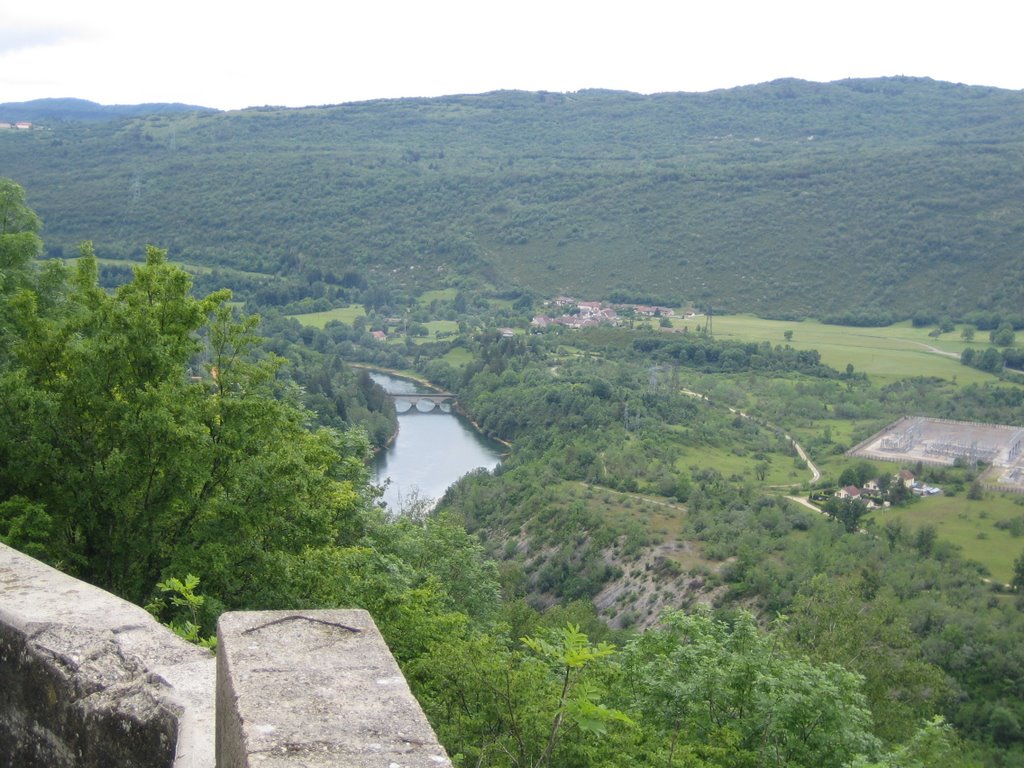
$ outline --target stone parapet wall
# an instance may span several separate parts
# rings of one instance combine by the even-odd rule
[[[213,768],[217,766],[343,766],[347,768],[450,768],[450,763],[369,615],[364,610],[225,613],[219,624],[219,658],[178,638],[142,609],[0,544],[0,768]]]
[[[140,768],[155,766],[181,768],[209,768],[214,765],[214,717],[215,661],[211,654],[178,638],[140,608],[0,544],[0,766],[63,768],[67,767]]]
[[[451,764],[369,614],[362,610],[240,612],[222,614],[218,627],[217,720],[216,750],[218,768],[327,768],[334,765],[349,768],[451,768]]]

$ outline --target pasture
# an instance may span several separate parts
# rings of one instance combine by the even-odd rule
[[[891,520],[901,520],[911,531],[926,525],[934,525],[940,538],[959,546],[964,556],[985,566],[995,581],[1006,583],[1012,578],[1014,559],[1024,553],[1024,536],[1020,535],[1024,524],[1008,528],[997,527],[998,522],[1007,527],[1014,518],[1024,518],[1024,496],[986,492],[983,499],[971,500],[962,495],[927,497],[907,506],[874,511],[869,516],[879,527]]]
[[[743,482],[750,482],[769,487],[796,487],[811,480],[811,472],[802,466],[798,467],[793,457],[775,452],[766,452],[761,459],[747,451],[737,452],[728,448],[702,445],[700,446],[682,446],[675,462],[676,468],[681,471],[687,470],[695,472],[703,468],[713,468],[727,478]],[[757,479],[757,469],[762,463],[767,465],[764,469],[764,480]]]
[[[326,311],[289,315],[304,325],[323,329],[329,321],[337,320],[351,326],[356,317],[365,316],[364,306],[358,304],[354,304],[349,306],[337,308]]]
[[[960,327],[935,339],[928,336],[932,328],[914,328],[909,321],[884,327],[868,328],[828,325],[813,320],[791,321],[768,320],[746,315],[723,315],[712,318],[713,334],[717,338],[759,342],[767,341],[773,345],[788,344],[797,349],[816,349],[820,354],[823,363],[843,371],[851,363],[855,371],[866,373],[878,383],[883,384],[909,376],[933,376],[964,383],[995,381],[993,375],[959,364],[959,355],[967,345],[983,351],[987,346],[987,334],[979,332],[975,338],[982,339],[968,344],[960,339]],[[785,331],[792,331],[792,340],[785,340]]]
[[[417,297],[416,302],[421,306],[429,306],[435,301],[442,301],[451,302],[457,294],[457,288],[447,288],[425,291]]]
[[[460,346],[456,346],[448,350],[440,359],[456,368],[463,368],[473,360],[473,354],[468,350]]]
[[[432,338],[436,338],[438,334],[457,335],[459,328],[457,321],[447,320],[433,320],[424,323],[428,330]]]

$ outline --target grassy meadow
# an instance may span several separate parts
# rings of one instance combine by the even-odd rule
[[[291,317],[298,320],[301,324],[323,329],[328,322],[335,320],[351,325],[356,317],[365,316],[365,311],[362,305],[355,304],[348,306],[325,311],[293,315]]]
[[[1010,530],[998,528],[995,523],[1008,521],[1024,516],[1024,497],[1017,495],[986,493],[983,499],[971,500],[962,495],[923,498],[908,506],[874,511],[869,517],[880,526],[891,520],[901,520],[911,529],[917,529],[925,525],[934,525],[940,538],[960,546],[964,556],[986,566],[993,580],[1007,584],[1012,577],[1014,559],[1024,551],[1024,536],[1014,536]]]
[[[430,333],[430,337],[436,338],[439,333],[457,334],[459,329],[458,322],[450,320],[434,320],[424,323]]]
[[[473,356],[471,352],[463,347],[452,347],[441,359],[456,368],[463,368],[473,360]]]
[[[766,453],[764,460],[768,465],[763,481],[756,479],[756,467],[762,460],[750,455],[738,455],[729,449],[710,446],[694,446],[682,451],[676,461],[676,467],[681,470],[695,470],[708,467],[716,469],[726,478],[739,478],[746,481],[771,487],[784,486],[798,486],[811,480],[810,472],[805,468],[798,468],[792,457],[777,453]]]
[[[428,307],[435,301],[445,301],[449,302],[453,300],[457,294],[457,289],[451,288],[425,291],[417,297],[417,304]]]
[[[322,329],[330,322],[336,320],[351,326],[356,317],[367,316],[363,305],[354,304],[346,307],[337,308],[326,311],[289,315],[304,325]],[[454,334],[458,332],[458,323],[450,320],[435,320],[424,323],[429,332],[429,336],[413,338],[415,343],[424,343],[436,340],[439,334]],[[444,293],[439,290],[431,293]]]
[[[682,535],[682,523],[685,517],[685,509],[683,505],[667,502],[660,497],[650,497],[643,494],[629,493],[591,485],[580,481],[568,481],[552,488],[556,496],[566,506],[575,501],[583,501],[589,509],[611,524],[621,533],[631,531],[648,542],[660,542],[666,538],[670,540]]]
[[[840,371],[852,363],[855,371],[866,373],[878,383],[883,384],[911,375],[932,376],[968,383],[994,380],[993,375],[959,364],[959,355],[967,345],[983,350],[987,345],[987,333],[977,332],[976,341],[969,344],[960,339],[960,327],[937,338],[929,338],[931,327],[915,328],[908,321],[884,327],[868,328],[828,325],[812,320],[805,320],[800,322],[768,320],[746,315],[725,315],[713,317],[713,334],[719,338],[789,345],[797,349],[817,349],[823,362]],[[792,340],[785,340],[785,331],[793,331]]]

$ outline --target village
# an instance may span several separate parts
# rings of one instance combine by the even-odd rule
[[[621,304],[607,305],[603,302],[580,300],[567,296],[560,296],[545,302],[544,306],[561,311],[560,315],[545,314],[533,316],[531,327],[542,329],[554,325],[575,329],[598,326],[603,324],[622,325],[626,320],[634,318],[660,318],[670,322],[676,315],[675,310],[669,307],[654,305],[632,304]],[[696,317],[695,312],[689,311],[684,315],[684,319],[689,320]]]

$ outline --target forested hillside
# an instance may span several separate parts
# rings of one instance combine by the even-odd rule
[[[566,94],[511,92],[359,103],[331,107],[157,114],[93,123],[41,119],[36,131],[0,131],[0,172],[21,182],[45,224],[43,232],[50,255],[71,255],[79,240],[92,239],[102,257],[141,258],[140,243],[155,242],[186,263],[234,269],[235,288],[280,304],[304,297],[340,302],[349,286],[417,289],[472,283],[506,291],[630,297],[787,317],[830,315],[903,318],[923,308],[957,318],[974,309],[1018,311],[1024,297],[1024,93],[906,78],[817,83],[785,81],[702,94],[639,95],[598,90]]]
[[[215,110],[197,106],[177,103],[153,103],[133,105],[103,105],[87,100],[71,98],[46,98],[22,102],[11,102],[0,105],[0,122],[42,122],[49,126],[60,123],[73,122],[107,122],[112,120],[136,117],[161,113],[202,112],[214,112]]]

